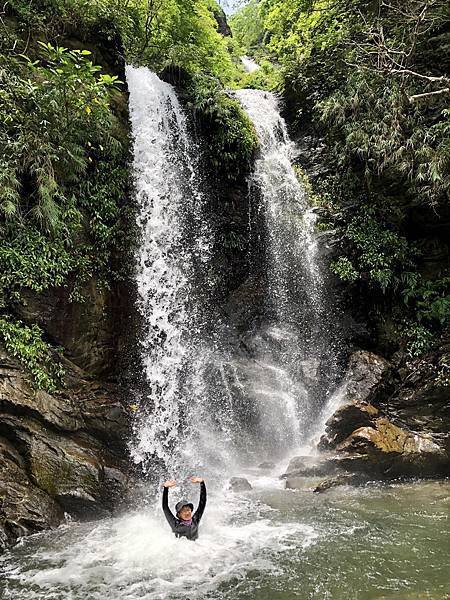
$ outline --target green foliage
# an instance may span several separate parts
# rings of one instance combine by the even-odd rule
[[[233,32],[233,36],[238,44],[241,56],[242,54],[253,56],[261,52],[266,34],[264,23],[264,4],[258,0],[250,0],[238,11],[230,18],[230,25]]]
[[[260,68],[250,73],[245,73],[241,78],[239,82],[239,87],[250,89],[258,89],[272,91],[276,90],[280,84],[280,77],[279,70],[271,62],[266,59],[262,59],[258,62]]]
[[[363,215],[359,215],[351,220],[346,231],[346,237],[355,247],[359,270],[371,281],[376,282],[385,292],[388,286],[397,286],[397,272],[412,265],[412,261],[417,252],[413,247],[409,245],[406,239],[387,228],[374,217],[367,213]]]
[[[54,353],[49,346],[42,338],[43,331],[36,325],[30,327],[25,325],[19,321],[15,321],[6,317],[0,317],[0,336],[8,352],[13,356],[21,361],[24,366],[28,369],[37,388],[44,389],[49,392],[55,391],[60,384],[65,373],[59,361],[54,359]]]
[[[201,125],[208,143],[207,151],[211,164],[221,175],[231,180],[235,180],[248,172],[250,162],[258,145],[258,139],[252,123],[238,101],[225,91],[218,80],[213,78],[198,75],[193,78],[188,90],[189,104]]]
[[[450,353],[446,352],[440,358],[438,368],[438,372],[437,383],[444,387],[450,386]]]
[[[109,105],[108,88],[117,83],[117,77],[99,74],[100,67],[93,65],[89,58],[90,51],[71,50],[39,42],[42,52],[42,61],[33,61],[22,55],[26,65],[22,67],[17,61],[3,62],[5,69],[2,78],[4,86],[0,99],[0,112],[6,116],[0,138],[4,152],[2,160],[7,175],[0,196],[0,204],[6,217],[28,218],[48,231],[54,231],[61,226],[61,206],[64,202],[66,189],[86,173],[89,162],[94,161],[90,155],[90,147],[103,141],[110,152],[117,152],[117,141],[111,135],[113,120]],[[29,190],[27,205],[21,205],[19,192],[20,181],[25,179]]]
[[[404,273],[402,278],[403,282],[402,293],[406,304],[414,303],[416,315],[419,322],[426,322],[431,325],[446,330],[450,325],[450,276],[445,274],[433,280],[425,280],[417,273]]]
[[[68,37],[73,34],[81,40],[89,40],[120,41],[124,48],[133,45],[142,33],[142,14],[144,2],[140,0],[133,0],[123,3],[113,0],[33,0],[32,4],[27,0],[10,0],[9,4],[13,13],[18,20],[22,31],[27,29],[44,33],[47,39],[55,40],[62,34]]]
[[[337,259],[333,261],[330,266],[331,270],[343,281],[353,283],[358,279],[360,275],[353,265],[349,258],[344,256],[342,256]]]
[[[44,292],[52,287],[71,286],[73,299],[81,300],[80,289],[89,278],[96,275],[99,285],[107,285],[115,275],[112,259],[123,240],[124,214],[123,208],[128,186],[126,165],[128,153],[128,138],[112,109],[112,104],[120,96],[118,76],[101,73],[100,67],[92,63],[90,51],[63,47],[19,37],[23,28],[32,24],[48,32],[43,15],[28,12],[22,3],[14,2],[15,18],[0,34],[0,113],[2,117],[0,131],[0,234],[2,238],[0,249],[0,302],[2,333],[6,347],[29,369],[37,386],[52,390],[58,383],[58,366],[48,345],[42,341],[40,328],[17,323],[12,316],[27,294]],[[55,9],[55,23],[62,14]],[[15,47],[16,53],[11,56],[10,47]]]
[[[446,218],[450,183],[450,146],[448,57],[450,6],[442,0],[371,2],[364,0],[263,0],[249,5],[247,12],[255,17],[256,34],[237,17],[236,30],[246,48],[260,44],[251,52],[264,53],[280,63],[283,82],[281,86],[290,120],[300,133],[309,128],[322,136],[328,148],[326,158],[332,173],[314,182],[314,197],[321,208],[322,226],[333,229],[340,240],[341,254],[331,265],[332,271],[362,294],[370,314],[399,323],[407,315],[409,331],[394,341],[408,346],[411,355],[425,350],[434,336],[438,337],[448,325],[448,277],[443,260],[441,272],[426,273],[426,256],[419,251],[426,233],[417,226],[416,210],[432,224]],[[441,235],[442,255],[448,251]]]
[[[387,88],[381,75],[356,73],[350,77],[344,90],[340,90],[316,105],[317,114],[336,136],[337,142],[334,147],[337,164],[342,168],[356,161],[361,162],[366,180],[371,183],[382,176],[386,181],[403,182],[408,193],[414,197],[414,201],[423,200],[433,204],[444,198],[449,188],[450,178],[449,142],[448,138],[449,128],[448,111],[441,111],[442,121],[430,125],[428,115],[411,106],[400,81],[393,80]]]
[[[332,263],[331,268],[343,281],[354,282],[359,279],[378,285],[384,293],[389,288],[395,288],[399,285],[405,269],[413,267],[415,258],[419,251],[404,238],[385,226],[372,212],[368,211],[364,214],[359,214],[352,218],[345,229],[345,237],[350,246],[352,258],[342,256]]]
[[[230,231],[225,234],[223,234],[222,239],[222,243],[223,247],[229,250],[236,250],[241,251],[245,249],[246,245],[246,238],[241,233],[234,231]]]
[[[425,353],[431,349],[435,340],[434,334],[426,326],[413,322],[405,322],[401,328],[400,326],[399,333],[406,343],[406,349],[407,355],[411,358],[415,358]]]
[[[64,284],[67,276],[75,267],[76,257],[70,254],[67,243],[62,240],[51,240],[35,228],[27,227],[20,223],[15,227],[9,227],[7,238],[0,247],[0,308],[4,309],[21,300],[21,293],[25,288],[39,293],[51,286],[59,286]]]
[[[150,65],[156,71],[175,65],[192,75],[200,73],[216,77],[224,83],[230,83],[238,76],[239,71],[234,64],[228,46],[228,41],[217,30],[217,23],[213,14],[221,11],[214,0],[157,0],[150,2],[135,2],[140,11],[143,27],[141,41],[135,39],[128,52],[130,60]]]

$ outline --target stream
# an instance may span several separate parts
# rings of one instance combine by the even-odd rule
[[[247,473],[254,489],[240,496],[221,490],[212,490],[197,541],[177,540],[169,530],[159,507],[93,523],[69,523],[55,531],[36,535],[23,541],[0,559],[0,597],[5,600],[86,600],[164,600],[208,598],[216,600],[289,600],[295,598],[307,600],[385,599],[406,600],[422,599],[441,600],[450,597],[448,574],[450,550],[450,483],[424,482],[384,486],[373,485],[362,488],[338,488],[323,494],[313,494],[308,488],[314,481],[305,479],[305,490],[286,491],[275,477]]]

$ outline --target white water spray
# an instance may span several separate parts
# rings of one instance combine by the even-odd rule
[[[260,150],[251,184],[260,192],[266,240],[267,302],[267,316],[272,325],[268,330],[272,348],[278,347],[275,364],[284,371],[284,383],[296,406],[295,410],[299,428],[296,443],[303,443],[309,438],[309,431],[336,383],[338,371],[333,335],[333,317],[329,314],[332,304],[326,294],[324,272],[315,225],[317,218],[299,174],[293,166],[295,146],[289,137],[286,124],[281,116],[276,97],[272,93],[255,90],[238,90],[235,94],[251,118],[260,139]]]
[[[185,374],[199,316],[192,298],[196,264],[205,262],[212,242],[210,233],[203,217],[204,197],[200,189],[195,158],[199,154],[188,132],[186,119],[173,88],[146,68],[127,67],[127,78],[130,90],[130,113],[134,138],[134,169],[136,194],[139,208],[138,224],[141,234],[141,241],[136,259],[136,278],[139,297],[138,306],[143,319],[142,354],[148,391],[141,402],[140,414],[136,421],[133,454],[136,461],[145,463],[145,457],[149,455],[167,465],[172,457],[174,444],[178,443],[183,407],[188,399],[179,386]]]

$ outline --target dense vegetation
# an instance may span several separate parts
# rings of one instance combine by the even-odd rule
[[[106,0],[89,1],[67,0],[10,0],[0,12],[0,235],[0,336],[7,350],[26,364],[38,386],[54,390],[63,374],[55,347],[34,322],[27,321],[21,308],[28,298],[64,286],[73,302],[85,302],[86,284],[93,279],[99,288],[108,288],[125,275],[117,260],[130,246],[132,223],[129,195],[129,137],[123,79],[123,60],[146,65],[163,74],[178,72],[183,95],[206,138],[211,167],[224,180],[244,178],[257,144],[254,128],[225,87],[244,86],[281,90],[292,125],[300,132],[308,128],[327,140],[329,173],[313,182],[322,213],[321,229],[333,229],[341,250],[331,268],[367,305],[381,345],[395,351],[398,340],[413,356],[427,349],[449,325],[450,311],[448,256],[449,111],[448,107],[449,7],[442,0],[350,0],[251,0],[233,19],[234,38],[220,33],[222,12],[214,0]],[[238,64],[241,52],[254,56],[263,67],[246,76]]]
[[[289,118],[297,132],[312,132],[326,141],[328,173],[316,179],[314,185],[321,204],[322,229],[331,228],[339,241],[340,253],[332,265],[333,271],[348,285],[352,295],[367,306],[379,346],[386,351],[405,348],[410,355],[417,355],[428,349],[450,325],[449,264],[448,235],[450,231],[449,189],[450,125],[449,116],[450,8],[447,2],[434,0],[252,0],[231,20],[235,37],[249,55],[264,57],[281,66],[282,80],[279,89],[284,97]]]
[[[108,288],[125,274],[121,265],[132,237],[129,198],[129,136],[123,78],[123,60],[147,65],[159,72],[175,67],[186,75],[186,95],[199,117],[213,125],[215,157],[222,172],[238,174],[237,164],[248,164],[256,145],[256,135],[239,105],[225,93],[224,86],[239,80],[240,73],[229,47],[231,42],[218,32],[217,16],[221,10],[212,0],[130,0],[120,3],[115,0],[78,1],[74,0],[11,0],[2,7],[0,17],[0,233],[0,338],[7,350],[27,365],[36,384],[49,390],[55,389],[64,372],[58,362],[58,351],[37,325],[24,319],[21,308],[32,295],[46,293],[57,287],[68,288],[72,302],[85,302],[86,284],[93,279],[99,288]]]

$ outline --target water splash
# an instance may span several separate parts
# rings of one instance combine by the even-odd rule
[[[335,307],[327,291],[327,282],[317,234],[315,228],[317,217],[301,180],[293,165],[295,146],[289,137],[285,121],[281,116],[276,96],[272,93],[256,90],[240,90],[234,93],[242,104],[256,128],[260,141],[260,154],[256,161],[252,184],[261,193],[261,208],[264,218],[266,244],[267,300],[267,314],[271,324],[267,331],[272,333],[272,347],[279,346],[275,363],[286,372],[285,383],[291,381],[291,395],[295,395],[297,405],[297,418],[301,424],[299,434],[295,437],[299,443],[307,437],[311,425],[321,412],[321,408],[336,385],[340,372],[335,340],[336,327],[331,312]]]
[[[199,273],[198,265],[207,262],[212,240],[203,213],[205,200],[197,174],[198,170],[195,158],[199,153],[189,133],[186,118],[172,86],[162,81],[146,68],[127,67],[127,78],[130,90],[130,113],[134,138],[134,174],[136,195],[139,208],[137,219],[142,238],[136,257],[136,280],[139,297],[138,307],[143,319],[142,354],[147,386],[134,427],[135,438],[132,451],[135,461],[145,464],[148,455],[166,465],[172,459],[173,447],[177,442],[187,399],[181,387],[201,317],[197,309],[201,304],[192,300],[199,287],[194,285]]]

